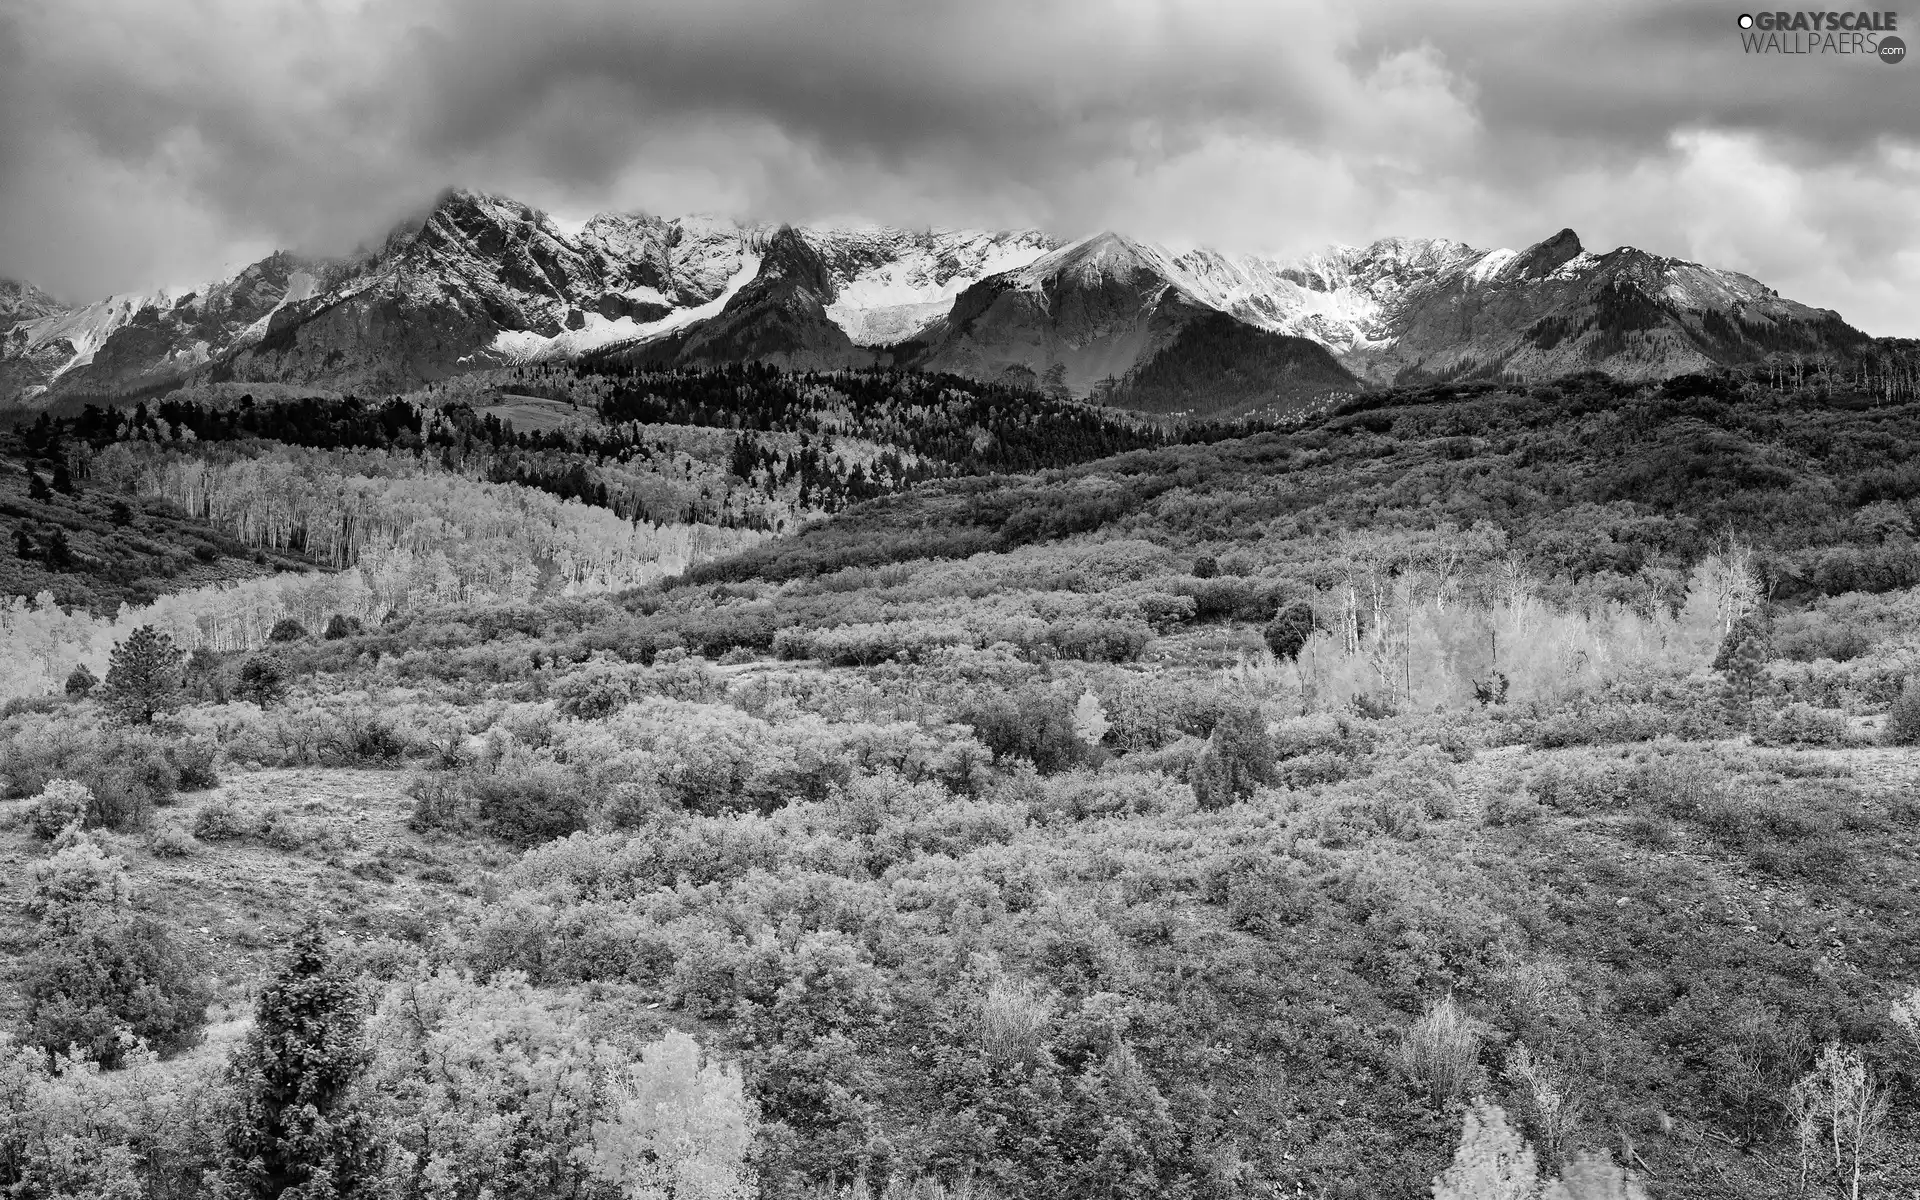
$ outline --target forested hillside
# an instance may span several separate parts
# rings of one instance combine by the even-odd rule
[[[1376,1198],[1595,1200],[1905,1195],[1920,1186],[1920,403],[1862,375],[1719,374],[1628,386],[1593,374],[1525,388],[1485,384],[1384,389],[1263,426],[1158,424],[981,385],[886,373],[644,372],[524,370],[391,402],[198,399],[49,419],[17,432],[19,463],[64,463],[79,497],[115,497],[288,569],[110,616],[23,602],[0,617],[21,680],[0,724],[0,940],[15,962],[0,1004],[0,1184],[19,1197],[228,1195],[259,1186],[381,1197]]]

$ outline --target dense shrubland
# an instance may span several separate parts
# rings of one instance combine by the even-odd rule
[[[81,656],[49,650],[44,698],[9,705],[0,732],[10,831],[39,873],[17,932],[49,947],[15,972],[14,1041],[0,1049],[0,1181],[20,1196],[113,1195],[648,1196],[820,1196],[1800,1197],[1846,1187],[1857,1160],[1867,1196],[1920,1186],[1920,896],[1911,883],[1920,830],[1920,624],[1900,407],[1815,409],[1674,387],[1633,393],[1585,379],[1536,396],[1422,395],[1235,442],[1151,449],[1049,474],[938,481],[630,592],[401,604],[393,615],[318,601],[245,644],[114,635],[76,688],[60,686]],[[413,938],[305,936],[266,973],[240,979],[196,961],[143,888],[166,872],[279,856],[340,880],[374,880],[409,861],[247,789],[266,769],[399,771],[410,849],[485,847],[487,868],[448,874],[476,903],[419,915]],[[1668,471],[1648,477],[1603,439],[1630,427]],[[320,1029],[313,1075],[284,1075],[299,1030]],[[253,1019],[199,1028],[210,976],[220,1003]]]

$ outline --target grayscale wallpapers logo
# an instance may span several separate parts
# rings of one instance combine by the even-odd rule
[[[1872,57],[1889,64],[1898,64],[1906,58],[1906,44],[1896,33],[1899,15],[1894,12],[1836,12],[1776,11],[1740,14],[1737,21],[1745,54],[1834,55]]]

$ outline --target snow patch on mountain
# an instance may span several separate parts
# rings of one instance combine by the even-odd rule
[[[736,268],[718,295],[704,303],[682,307],[655,321],[639,322],[626,315],[613,320],[594,312],[583,312],[584,325],[549,337],[527,330],[502,330],[495,336],[487,351],[512,365],[573,356],[617,343],[649,341],[718,315],[735,295],[758,275],[762,259],[756,251],[741,252]],[[665,300],[656,289],[638,287],[623,293],[634,299],[659,303]],[[473,355],[459,361],[471,362]]]
[[[1503,248],[1488,252],[1468,270],[1467,275],[1475,284],[1482,284],[1495,277],[1518,257],[1518,251]]]
[[[890,345],[911,338],[945,315],[960,292],[980,279],[1025,267],[1053,250],[1055,241],[1036,231],[929,230],[924,232],[870,228],[803,228],[796,231],[821,258],[836,286],[835,298],[825,311],[856,346]]]
[[[1512,251],[1496,251],[1489,255],[1448,239],[1387,238],[1363,247],[1335,245],[1295,260],[1197,249],[1174,256],[1160,252],[1171,264],[1170,278],[1202,301],[1249,324],[1271,332],[1308,338],[1342,353],[1392,340],[1387,328],[1391,311],[1408,290],[1461,263],[1479,258],[1494,273],[1513,259]]]
[[[74,369],[91,363],[95,353],[113,333],[124,326],[145,307],[172,308],[175,298],[173,292],[164,289],[156,292],[114,295],[98,302],[16,326],[12,334],[21,347],[18,353],[28,354],[63,341],[71,347],[71,356],[50,372],[49,382]]]
[[[307,271],[295,271],[289,275],[287,289],[275,306],[252,322],[234,337],[230,345],[235,346],[255,345],[265,337],[273,315],[288,305],[308,300],[320,293],[320,282],[316,276]]]

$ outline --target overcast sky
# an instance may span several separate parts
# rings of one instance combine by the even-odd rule
[[[1920,64],[1847,57],[1749,57],[1740,50],[1738,4],[1419,0],[1402,3],[1154,3],[1147,0],[805,0],[801,3],[433,0],[0,0],[0,274],[28,278],[67,300],[219,276],[281,245],[326,254],[371,241],[450,184],[500,191],[569,217],[610,207],[784,220],[1039,227],[1066,238],[1110,227],[1148,240],[1285,254],[1399,233],[1518,248],[1571,225],[1593,251],[1625,244],[1738,269],[1878,334],[1920,335]],[[1920,42],[1918,13],[1901,14],[1903,35]]]

